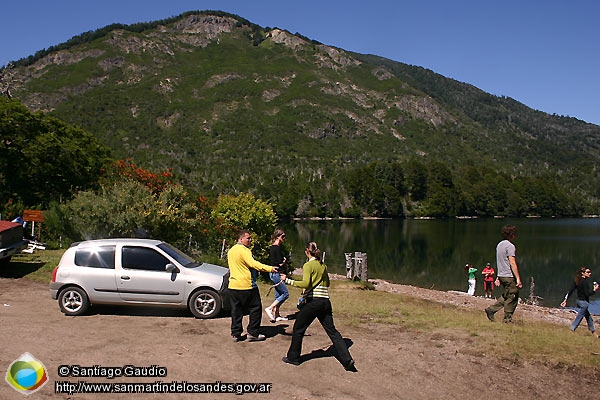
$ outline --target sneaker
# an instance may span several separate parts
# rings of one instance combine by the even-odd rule
[[[349,360],[344,366],[344,368],[346,371],[350,371],[355,372],[357,371],[355,367],[355,363],[353,359]]]
[[[291,360],[286,357],[283,357],[282,360],[285,364],[286,363],[297,366],[301,363],[299,361]]]
[[[250,334],[247,335],[247,336],[250,342],[260,341],[264,341],[266,339],[265,335],[261,334],[258,334],[258,336],[254,336]]]
[[[233,342],[240,342],[246,339],[245,338],[245,337],[241,335],[232,335],[232,338]]]
[[[286,317],[278,316],[280,317],[276,317],[276,322],[283,321],[288,321],[288,318]]]
[[[494,313],[489,310],[486,307],[485,311],[486,315],[490,322],[494,322]]]
[[[270,320],[270,322],[275,322],[276,320],[272,312],[269,308],[265,308],[265,310],[264,310],[268,316]]]

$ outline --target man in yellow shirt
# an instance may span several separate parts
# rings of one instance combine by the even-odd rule
[[[256,282],[258,271],[269,272],[277,272],[277,268],[259,262],[254,260],[250,247],[252,239],[248,230],[242,230],[238,233],[237,244],[230,249],[227,254],[228,265],[230,270],[230,276],[228,285],[231,304],[231,334],[234,342],[238,342],[245,339],[242,335],[243,329],[242,325],[243,315],[247,312],[249,315],[249,322],[247,328],[247,338],[251,341],[260,341],[265,340],[265,336],[259,333],[262,315],[262,305],[259,291]]]

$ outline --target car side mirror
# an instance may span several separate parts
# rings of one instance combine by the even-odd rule
[[[167,272],[175,273],[179,273],[180,272],[179,268],[175,265],[171,263],[170,263],[168,264],[167,264],[165,269],[166,269]]]

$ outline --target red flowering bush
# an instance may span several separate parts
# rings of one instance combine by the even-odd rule
[[[105,171],[104,179],[100,182],[104,185],[109,183],[121,180],[124,178],[133,180],[142,184],[152,191],[155,194],[160,194],[169,185],[173,183],[173,174],[171,168],[169,168],[165,171],[155,173],[142,168],[133,163],[131,159],[126,159],[124,160],[119,160],[109,166]]]

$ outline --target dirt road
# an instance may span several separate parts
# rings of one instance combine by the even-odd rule
[[[67,317],[60,313],[56,302],[51,300],[47,286],[24,279],[1,278],[0,283],[0,336],[4,341],[0,355],[0,367],[3,378],[12,362],[27,352],[43,363],[49,375],[49,382],[28,399],[94,399],[233,398],[236,394],[56,394],[57,382],[76,384],[81,381],[113,384],[112,390],[128,389],[124,383],[143,382],[148,390],[157,381],[169,384],[186,382],[187,387],[194,390],[207,389],[199,384],[264,383],[269,385],[230,386],[235,390],[267,389],[271,393],[243,394],[252,398],[321,399],[439,399],[494,398],[504,395],[525,399],[561,399],[588,398],[594,375],[573,369],[539,363],[529,364],[486,357],[469,350],[470,337],[448,339],[439,334],[424,334],[385,324],[367,324],[356,327],[346,326],[343,320],[336,320],[337,326],[349,344],[359,372],[346,372],[329,349],[330,343],[318,322],[309,328],[304,343],[304,362],[296,367],[281,362],[290,342],[291,325],[284,323],[272,324],[263,319],[262,332],[268,336],[266,341],[233,343],[229,336],[230,319],[226,316],[212,320],[196,320],[185,312],[131,308],[97,308],[93,314],[80,317]],[[25,399],[3,380],[0,384],[0,399]],[[82,376],[83,371],[93,374],[158,374],[158,377],[135,376],[114,378]],[[59,366],[67,376],[59,377]]]

